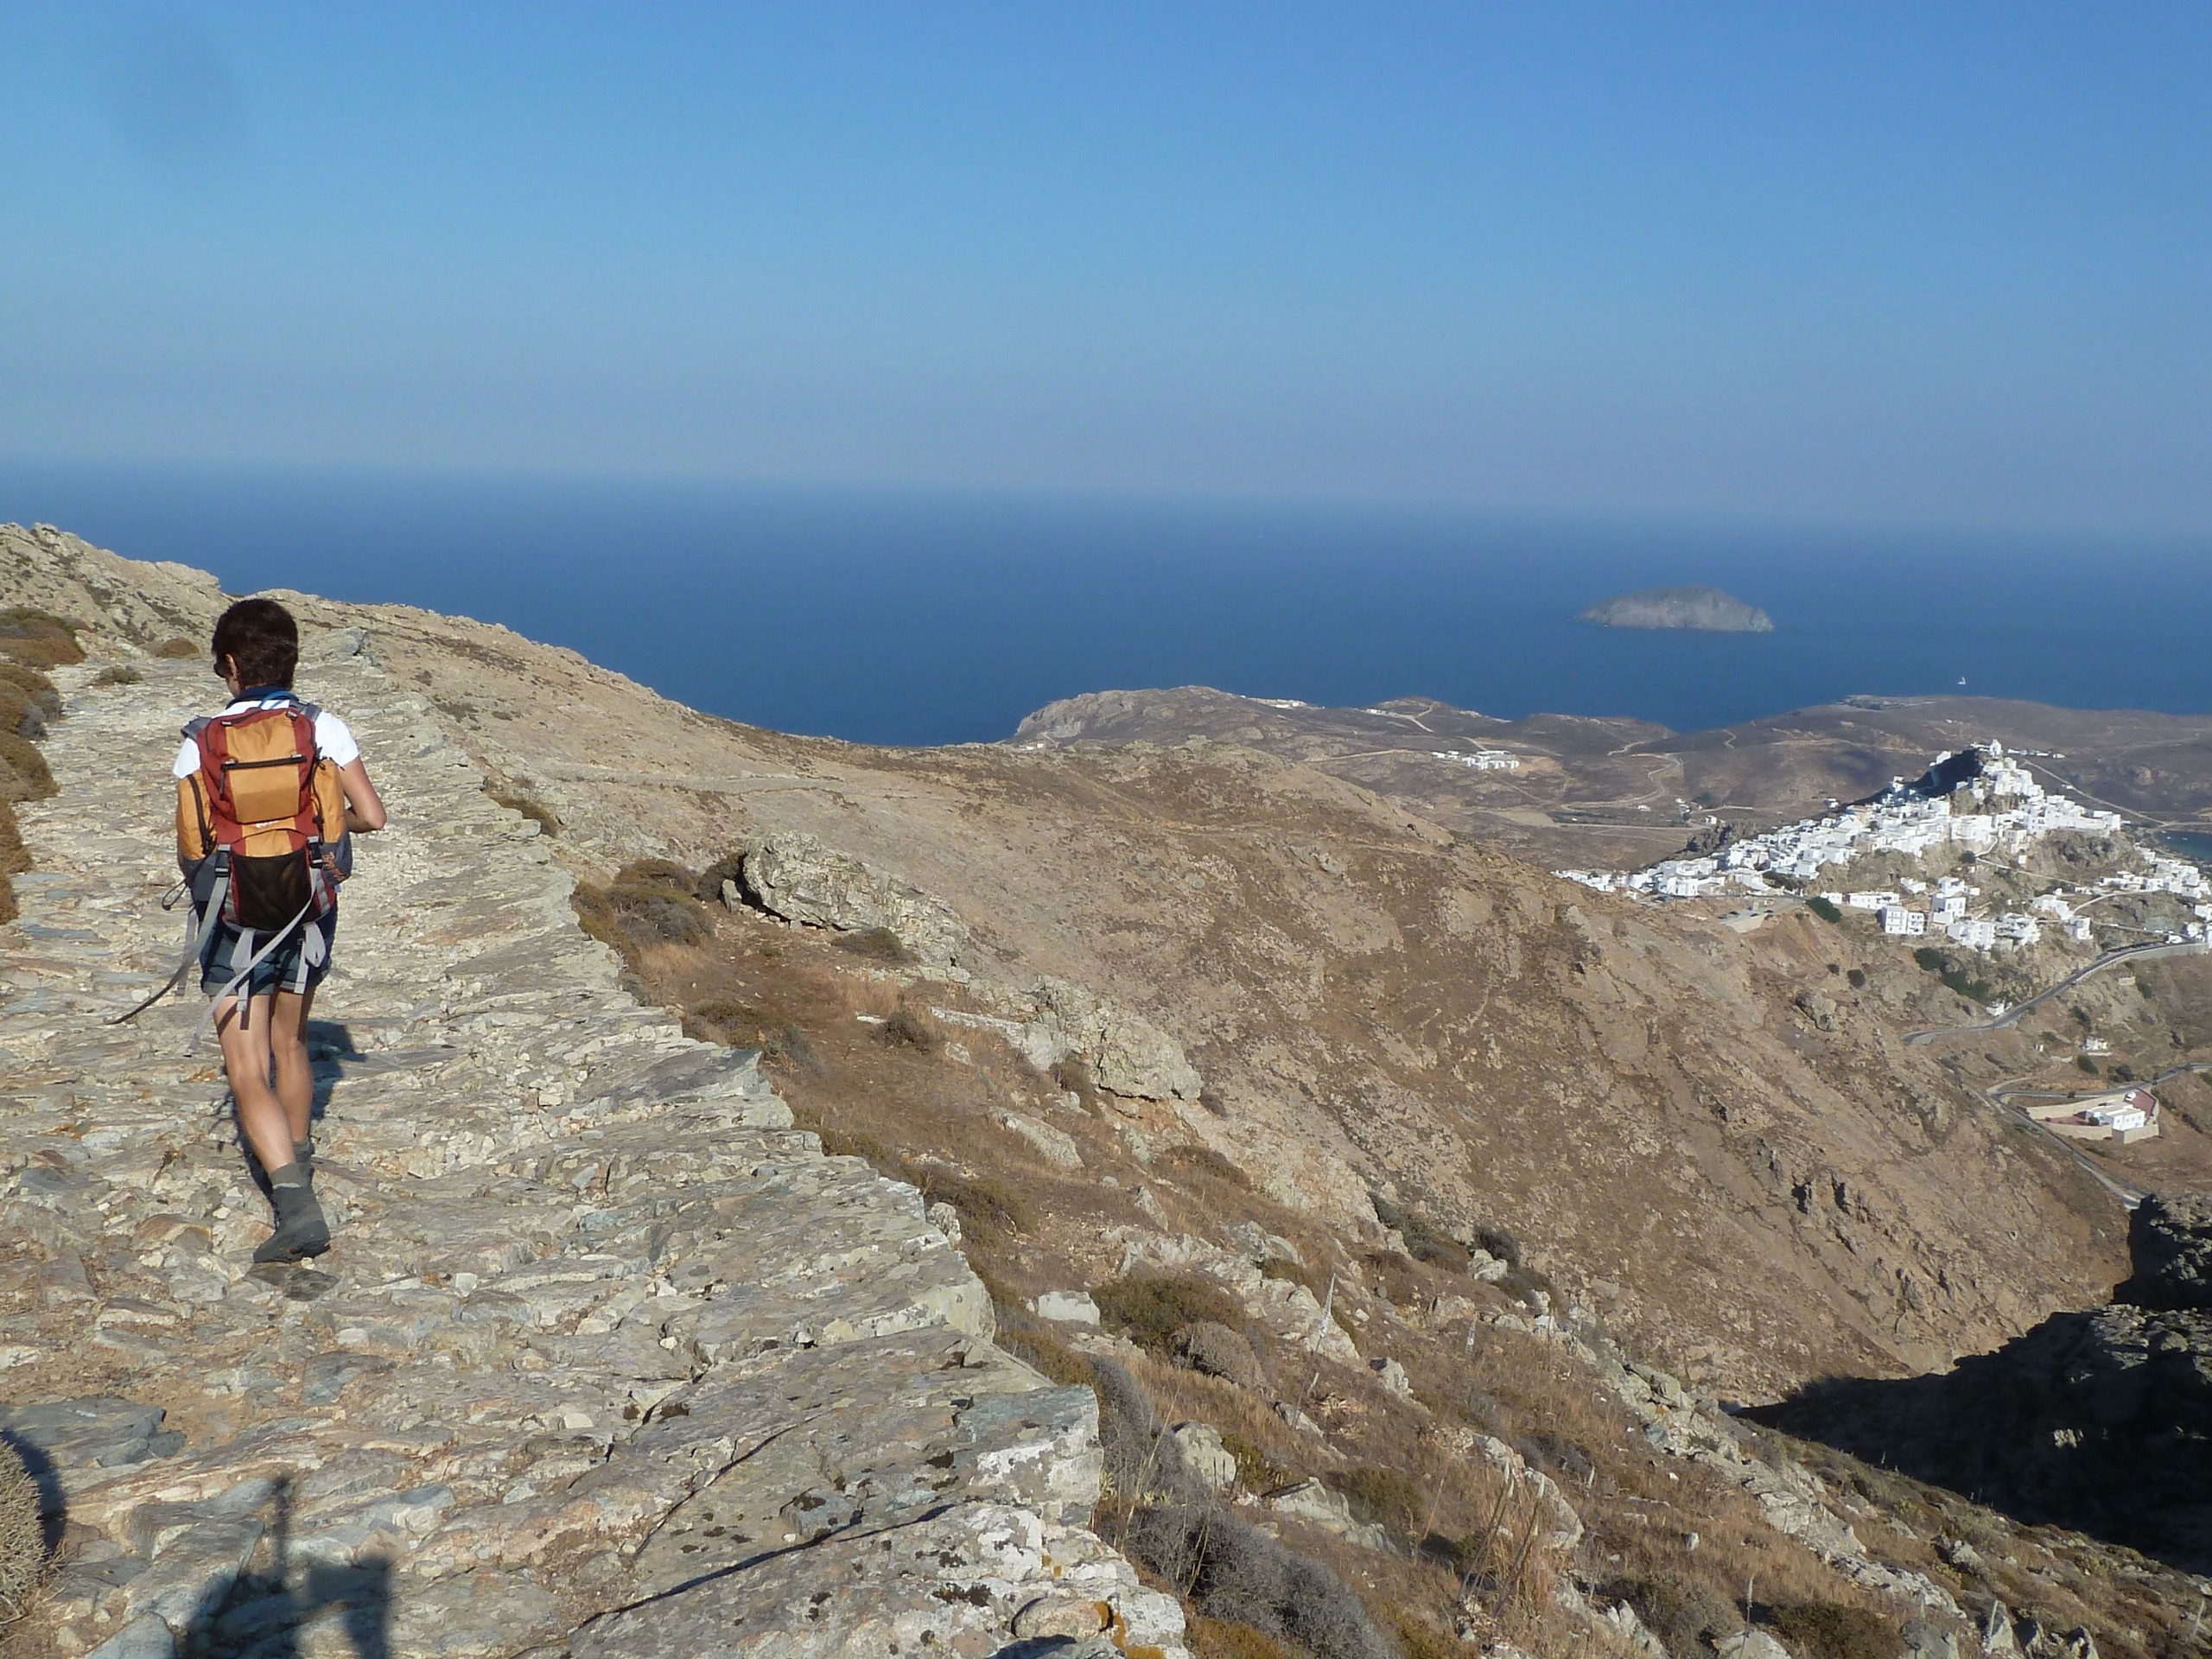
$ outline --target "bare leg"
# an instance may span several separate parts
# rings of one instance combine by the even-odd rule
[[[316,989],[312,986],[303,994],[276,992],[269,1033],[274,1064],[274,1091],[283,1109],[293,1143],[303,1143],[310,1140],[314,1080],[304,1031]]]
[[[265,995],[252,998],[250,1023],[241,1030],[238,998],[226,998],[219,1007],[215,1021],[242,1132],[265,1171],[272,1173],[296,1162],[285,1108],[271,1084],[270,1033],[273,1022],[272,998]]]

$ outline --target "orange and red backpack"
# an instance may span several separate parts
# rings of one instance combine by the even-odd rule
[[[340,872],[334,855],[345,831],[344,798],[335,766],[316,752],[314,707],[290,701],[271,706],[253,706],[196,720],[185,731],[199,747],[200,769],[178,783],[177,830],[180,861],[194,880],[195,909],[219,904],[220,920],[242,930],[276,930],[325,913],[334,906]]]

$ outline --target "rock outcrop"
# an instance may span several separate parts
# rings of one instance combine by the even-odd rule
[[[741,870],[744,896],[785,920],[848,932],[881,928],[893,934],[913,957],[930,965],[950,966],[958,960],[967,931],[951,909],[904,880],[830,848],[815,836],[799,832],[769,835],[746,849]]]
[[[1852,1380],[1815,1387],[1760,1414],[1778,1426],[1974,1496],[2030,1523],[2061,1525],[2122,1542],[2194,1573],[2212,1571],[2212,1197],[2146,1198],[2136,1212],[2130,1234],[2135,1270],[2108,1307],[2056,1315],[1994,1352],[1967,1359],[1948,1374],[1891,1382]]]
[[[1095,1396],[1052,1386],[993,1346],[988,1298],[912,1189],[819,1151],[745,1056],[696,1042],[621,990],[613,955],[583,937],[535,827],[491,801],[424,702],[396,688],[354,635],[320,642],[302,687],[353,721],[391,808],[394,829],[364,843],[311,1038],[319,1085],[318,1178],[338,1243],[314,1268],[248,1271],[265,1223],[211,1057],[180,1053],[197,1007],[168,1003],[127,1027],[104,1023],[161,978],[178,946],[157,901],[171,874],[166,774],[178,721],[206,694],[204,665],[143,658],[137,683],[99,684],[95,664],[62,672],[69,742],[52,747],[60,794],[24,815],[37,868],[20,881],[22,920],[0,931],[0,1433],[25,1457],[62,1544],[44,1606],[57,1652],[278,1651],[490,1656],[547,1648],[597,1659],[702,1652],[801,1655],[1001,1651],[1065,1605],[1179,1654],[1180,1613],[1084,1528],[1100,1482]]]
[[[1084,1061],[1099,1088],[1128,1099],[1197,1101],[1202,1090],[1202,1080],[1179,1046],[1152,1022],[1076,983],[1040,976],[1029,995],[1017,1040],[1032,1062],[1045,1071],[1071,1057]]]

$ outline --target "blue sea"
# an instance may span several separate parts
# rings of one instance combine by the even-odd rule
[[[276,585],[474,615],[561,644],[705,710],[766,727],[870,742],[920,745],[1001,739],[1042,703],[1085,690],[1204,683],[1248,695],[1351,706],[1418,695],[1510,718],[1541,711],[1639,717],[1688,731],[1858,694],[1972,693],[2085,707],[2212,712],[2212,550],[1726,528],[1523,522],[1448,513],[639,485],[75,469],[0,464],[0,519],[54,522],[122,553],[211,568],[233,592]],[[1622,590],[1688,582],[1718,586],[1770,611],[1777,630],[1765,636],[1632,632],[1576,624],[1577,610]]]

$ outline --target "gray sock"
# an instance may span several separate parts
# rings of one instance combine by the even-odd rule
[[[315,1155],[315,1144],[311,1137],[304,1140],[296,1140],[292,1142],[296,1162],[305,1166]]]
[[[279,1169],[269,1172],[269,1179],[272,1189],[293,1187],[308,1188],[310,1185],[310,1174],[303,1164],[296,1160]]]

